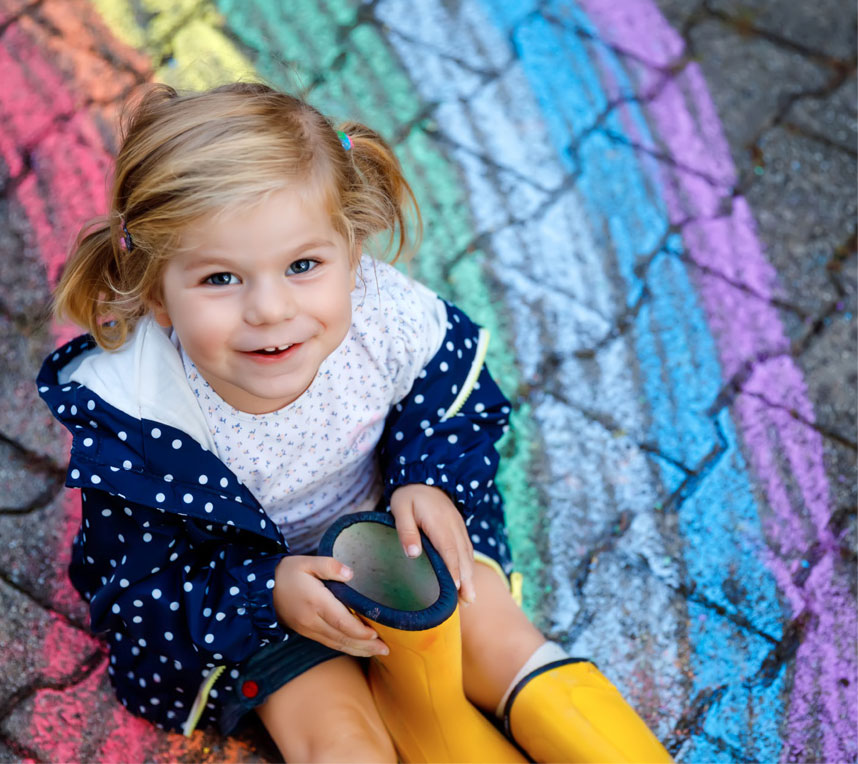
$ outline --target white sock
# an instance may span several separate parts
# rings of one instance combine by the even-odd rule
[[[495,716],[502,719],[507,701],[514,688],[525,676],[540,667],[556,661],[570,658],[568,654],[559,644],[549,641],[537,648],[511,681],[501,699],[495,712]]]

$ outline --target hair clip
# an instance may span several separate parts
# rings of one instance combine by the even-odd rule
[[[126,252],[131,252],[133,248],[133,240],[127,228],[124,218],[120,216],[120,223],[123,234],[120,238],[119,245],[122,250]]]
[[[337,134],[343,147],[346,151],[350,150],[352,146],[351,140],[345,132],[341,131],[337,131]]]

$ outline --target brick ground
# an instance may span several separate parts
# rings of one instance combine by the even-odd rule
[[[65,579],[69,539],[79,507],[63,488],[66,437],[38,400],[32,383],[41,360],[57,340],[47,318],[49,287],[77,222],[98,210],[99,199],[77,197],[75,190],[103,170],[115,145],[111,125],[122,97],[161,65],[167,66],[184,42],[183,31],[215,26],[206,3],[163,15],[157,38],[138,43],[114,39],[91,4],[78,0],[65,6],[49,0],[0,0],[0,437],[0,610],[0,761],[276,760],[276,751],[257,729],[234,741],[198,733],[190,742],[160,733],[126,715],[114,701],[106,681],[104,648],[86,632],[86,614]],[[851,4],[830,0],[810,4],[757,0],[659,0],[660,9],[684,39],[683,61],[698,62],[719,113],[739,176],[735,188],[725,189],[722,201],[741,196],[749,201],[766,255],[780,278],[781,291],[771,299],[788,332],[789,355],[803,371],[814,417],[790,409],[789,401],[768,400],[751,373],[729,380],[721,404],[740,405],[743,399],[790,414],[795,425],[822,441],[828,485],[833,497],[828,524],[838,543],[834,562],[855,597],[856,533],[856,306],[856,79],[855,10]],[[615,597],[621,581],[634,588],[632,600],[662,603],[665,612],[710,607],[700,593],[674,584],[668,575],[629,577],[628,560],[639,559],[631,535],[623,538],[631,514],[620,512],[612,525],[593,529],[583,564],[572,554],[567,571],[585,602],[598,603]],[[748,753],[728,745],[729,734],[714,729],[706,711],[725,694],[696,696],[680,715],[660,720],[680,760],[703,761],[716,754],[744,760]],[[791,663],[803,637],[804,624],[791,622],[780,639],[771,636],[753,611],[729,625],[751,654],[767,656],[762,665],[725,666],[749,688],[770,681],[771,666]],[[623,422],[606,423],[579,411],[569,428],[591,428],[594,451],[620,468],[627,460],[651,458],[647,448],[621,432]],[[535,166],[531,176],[501,171],[496,178],[511,196],[524,193],[510,217],[542,214],[548,205],[540,194],[557,192],[562,180]],[[330,37],[323,64],[350,62],[367,28],[389,35],[372,2]],[[630,650],[682,664],[688,659],[670,642],[659,641],[656,610]],[[635,71],[642,100],[658,94],[667,73],[620,51]],[[577,616],[554,609],[541,624],[564,640]],[[427,116],[390,108],[401,136]],[[591,634],[610,635],[611,622],[600,632],[598,607],[586,622]],[[662,526],[667,551],[682,547],[681,537]],[[502,77],[503,62],[490,62],[479,77]],[[822,752],[811,745],[798,760],[822,760]],[[551,479],[537,456],[531,478]],[[40,199],[42,218],[36,222],[24,212]],[[739,458],[738,445],[725,443],[726,460]],[[543,357],[544,369],[564,359]],[[604,41],[588,41],[593,55]],[[706,480],[722,480],[716,469]]]

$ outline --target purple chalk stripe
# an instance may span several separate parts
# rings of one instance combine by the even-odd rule
[[[783,761],[801,759],[819,744],[826,761],[854,760],[856,753],[856,612],[848,588],[835,568],[836,541],[828,529],[832,503],[824,467],[822,436],[789,415],[790,408],[812,423],[814,414],[802,373],[788,353],[789,344],[777,311],[770,302],[778,287],[776,271],[765,258],[756,235],[752,213],[745,198],[735,198],[731,215],[684,225],[684,243],[693,260],[751,287],[758,297],[730,286],[721,278],[704,276],[698,280],[702,302],[719,348],[722,366],[728,378],[759,353],[783,354],[758,366],[734,405],[748,457],[764,489],[775,517],[764,526],[772,549],[766,561],[796,616],[807,612],[811,617],[796,656],[789,714],[784,733]],[[714,185],[693,172],[677,172],[663,180],[664,196],[672,221],[715,216],[722,192],[734,182],[735,174],[727,142],[698,65],[688,64],[647,108],[672,159],[717,181]],[[580,0],[604,40],[659,66],[675,60],[684,43],[650,0],[627,3]],[[803,584],[794,583],[801,557],[813,545],[823,554]],[[791,470],[792,494],[776,455],[784,454]],[[772,407],[752,393],[758,393],[784,409]]]

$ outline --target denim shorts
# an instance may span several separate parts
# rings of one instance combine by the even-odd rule
[[[234,680],[222,703],[219,727],[224,734],[232,733],[244,715],[263,702],[274,692],[291,680],[322,662],[345,655],[345,654],[291,631],[287,640],[265,646],[232,672],[230,679]]]

